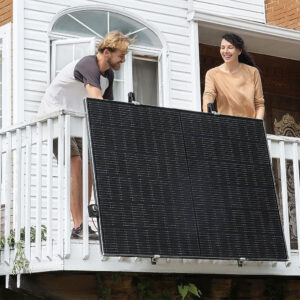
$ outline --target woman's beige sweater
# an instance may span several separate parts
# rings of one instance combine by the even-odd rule
[[[239,70],[233,73],[228,73],[222,70],[218,67],[211,69],[206,73],[205,86],[205,90],[203,96],[203,110],[206,111],[207,104],[214,101],[215,97],[217,100],[217,109],[220,114],[239,116],[245,117],[256,118],[258,111],[264,112],[264,100],[261,80],[259,72],[257,68],[241,63],[241,66]]]

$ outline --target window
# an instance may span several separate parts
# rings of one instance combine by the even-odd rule
[[[51,68],[51,79],[69,62],[84,55],[96,53],[96,45],[103,37],[107,32],[115,30],[121,31],[122,33],[135,38],[134,42],[130,47],[126,59],[120,70],[115,71],[114,90],[114,99],[120,101],[127,101],[128,93],[132,91],[136,94],[136,100],[144,104],[155,105],[162,105],[162,75],[161,56],[163,48],[161,41],[155,33],[147,26],[129,17],[119,13],[101,10],[94,10],[80,9],[69,11],[57,18],[53,24],[50,36],[52,41]],[[94,43],[87,47],[88,39],[93,39]],[[88,49],[86,53],[84,49]]]

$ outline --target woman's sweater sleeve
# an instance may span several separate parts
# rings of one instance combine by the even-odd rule
[[[256,68],[254,75],[255,92],[254,99],[255,110],[256,118],[263,119],[264,115],[265,107],[264,103],[264,99],[262,85],[261,78],[258,70]]]
[[[207,104],[209,103],[213,103],[217,95],[217,93],[215,85],[214,80],[212,77],[211,71],[210,70],[206,73],[205,82],[205,89],[203,95],[203,111],[206,112],[207,112]]]

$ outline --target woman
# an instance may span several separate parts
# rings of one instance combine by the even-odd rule
[[[222,65],[209,70],[206,74],[205,85],[205,90],[203,96],[203,111],[207,113],[207,103],[213,103],[216,98],[217,105],[217,109],[220,114],[232,115],[237,116],[261,119],[264,117],[264,100],[260,75],[259,72],[249,54],[246,52],[244,42],[238,35],[231,33],[227,33],[222,38],[220,50],[220,54],[224,61]]]

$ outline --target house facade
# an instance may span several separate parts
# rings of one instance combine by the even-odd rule
[[[16,277],[12,276],[17,249],[7,242],[13,229],[16,243],[20,240],[20,233],[24,232],[23,253],[30,265],[30,271],[46,286],[47,279],[41,278],[48,274],[53,282],[62,275],[53,276],[51,272],[119,272],[195,274],[216,274],[230,276],[223,282],[232,282],[232,275],[257,276],[299,276],[299,242],[296,233],[300,231],[300,199],[299,176],[300,142],[300,55],[299,50],[300,38],[297,1],[229,0],[224,1],[186,0],[131,0],[125,1],[109,0],[4,0],[0,5],[1,87],[1,129],[0,133],[1,169],[1,237],[5,238],[0,253],[0,273],[7,288],[32,290],[33,286],[27,274],[29,269],[20,268]],[[73,242],[70,238],[71,223],[70,210],[70,162],[67,158],[64,164],[57,162],[52,156],[52,140],[57,136],[59,140],[60,156],[69,156],[69,136],[81,136],[87,148],[85,116],[64,111],[42,116],[37,115],[41,99],[47,87],[59,71],[68,63],[85,55],[93,54],[100,39],[110,30],[118,30],[136,38],[120,71],[115,73],[114,92],[116,100],[127,101],[128,92],[134,91],[138,101],[144,104],[199,111],[203,110],[201,100],[204,87],[204,77],[207,70],[221,63],[218,48],[222,34],[231,31],[241,34],[261,71],[266,104],[265,124],[276,184],[278,189],[280,209],[289,257],[288,262],[248,262],[240,269],[235,261],[186,260],[161,259],[155,266],[148,259],[102,257],[98,243],[88,240],[87,231],[82,241]],[[90,222],[85,204],[84,213],[84,226]],[[87,153],[84,158],[84,174],[87,174]],[[84,189],[84,203],[87,204],[87,189]],[[31,240],[31,227],[35,235]]]

